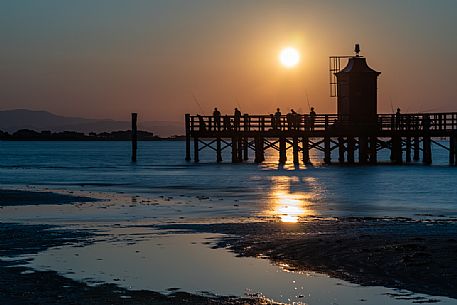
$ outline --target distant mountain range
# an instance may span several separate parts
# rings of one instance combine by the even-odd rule
[[[48,130],[53,132],[66,131],[74,131],[86,133],[93,132],[97,133],[131,129],[131,121],[119,121],[108,119],[92,119],[76,117],[69,117],[61,116],[45,111],[35,111],[23,109],[16,109],[14,110],[8,110],[0,111],[0,130],[11,133],[21,129],[30,129],[38,131]],[[143,121],[139,120],[138,125],[138,129],[151,132],[158,136],[165,137],[184,134],[184,123],[171,121]]]

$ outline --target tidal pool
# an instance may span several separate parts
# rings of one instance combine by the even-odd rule
[[[219,236],[214,234],[187,234],[158,231],[151,232],[143,228],[117,228],[107,237],[100,237],[98,241],[88,246],[68,246],[52,248],[36,255],[31,263],[31,267],[38,270],[54,270],[68,277],[92,284],[103,282],[115,283],[123,287],[136,290],[143,289],[166,293],[177,290],[202,294],[230,295],[239,296],[253,295],[260,296],[279,302],[291,304],[403,304],[425,303],[457,304],[457,300],[411,293],[409,291],[389,289],[384,287],[364,287],[312,272],[292,272],[285,270],[284,266],[273,265],[266,259],[239,257],[224,249],[213,249],[211,246]]]

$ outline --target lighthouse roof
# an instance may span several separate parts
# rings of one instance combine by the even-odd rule
[[[337,76],[342,75],[346,73],[374,73],[378,75],[381,73],[379,72],[378,72],[368,66],[365,57],[355,56],[350,58],[349,58],[347,66],[343,69],[335,74]]]

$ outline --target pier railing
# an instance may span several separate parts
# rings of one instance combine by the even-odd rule
[[[239,117],[231,115],[224,115],[219,117],[195,115],[197,116],[187,116],[186,128],[189,132],[208,131],[285,131],[293,130],[298,131],[325,131],[354,126],[360,128],[366,125],[371,128],[375,127],[379,131],[392,131],[396,130],[415,131],[423,130],[438,131],[457,131],[457,112],[451,113],[424,113],[402,114],[378,114],[376,125],[360,122],[356,124],[348,117],[335,114],[321,114],[313,116],[307,114],[283,115],[279,117],[272,115],[243,115]]]

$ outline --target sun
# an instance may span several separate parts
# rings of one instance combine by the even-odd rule
[[[292,68],[296,66],[299,63],[300,59],[300,55],[296,48],[288,47],[283,49],[282,49],[279,54],[279,60],[282,65],[287,68]]]

